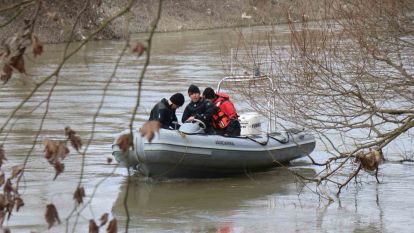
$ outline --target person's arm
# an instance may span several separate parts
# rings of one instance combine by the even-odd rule
[[[182,116],[182,123],[185,123],[190,116],[190,113],[188,105],[187,105]]]
[[[165,129],[168,129],[170,126],[169,113],[168,115],[167,109],[160,109],[157,116],[157,120],[161,123],[161,127]]]
[[[219,108],[214,105],[210,102],[209,102],[207,103],[206,104],[206,108],[205,113],[201,114],[196,114],[195,118],[200,120],[207,124],[210,124],[212,121],[212,116],[217,113],[217,112]]]
[[[179,125],[178,120],[176,116],[175,111],[173,112],[172,121],[170,123],[170,127],[173,129],[179,129],[180,127],[180,123]]]

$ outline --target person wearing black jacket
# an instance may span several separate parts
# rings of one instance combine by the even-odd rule
[[[201,97],[199,88],[195,85],[193,84],[189,86],[188,90],[188,94],[191,100],[191,101],[186,107],[183,114],[182,118],[182,122],[191,121],[195,119],[201,120],[206,126],[206,132],[209,133],[211,129],[211,116],[205,113],[207,109],[211,103],[207,101],[203,98]]]
[[[160,122],[161,124],[161,128],[168,129],[175,129],[179,128],[177,121],[176,113],[176,109],[180,107],[184,104],[184,97],[181,93],[177,93],[173,95],[172,95],[169,100],[168,100],[164,98],[153,107],[150,114],[149,120],[156,120]]]

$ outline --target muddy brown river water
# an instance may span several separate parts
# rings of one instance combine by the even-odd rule
[[[307,186],[296,180],[286,168],[278,168],[268,172],[223,179],[199,180],[169,180],[159,181],[133,176],[127,201],[130,218],[129,232],[413,232],[414,224],[414,168],[412,164],[386,163],[380,166],[381,184],[377,184],[374,177],[364,175],[362,184],[350,184],[332,204],[313,193],[311,185]],[[89,219],[97,219],[106,212],[118,219],[119,232],[124,232],[127,215],[123,204],[126,193],[127,173],[124,168],[118,168],[115,163],[107,164],[107,158],[111,156],[111,144],[116,134],[127,128],[136,97],[136,82],[143,60],[128,52],[123,58],[105,99],[103,108],[97,119],[95,138],[86,155],[85,169],[82,181],[86,192],[85,207],[79,206],[80,214],[74,214],[67,225],[66,219],[74,209],[73,193],[80,179],[81,156],[73,151],[64,161],[66,170],[53,182],[54,172],[43,156],[42,140],[49,138],[64,139],[63,128],[69,125],[86,141],[90,136],[93,118],[101,99],[104,87],[114,68],[114,64],[123,45],[121,41],[101,41],[89,43],[65,65],[51,99],[42,133],[28,162],[28,168],[19,189],[26,205],[18,212],[14,212],[9,221],[3,223],[14,232],[87,232]],[[143,85],[142,102],[138,112],[136,127],[146,120],[153,105],[162,98],[181,91],[189,102],[186,92],[188,85],[195,82],[202,89],[208,86],[214,87],[224,75],[222,61],[228,51],[223,50],[223,43],[233,43],[235,32],[229,29],[156,34],[151,62]],[[2,169],[6,171],[24,160],[33,142],[45,109],[45,104],[34,108],[47,97],[52,81],[40,88],[36,96],[27,103],[20,112],[21,117],[9,135],[4,146],[8,159]],[[0,86],[0,124],[2,125],[10,112],[20,103],[33,87],[29,82],[15,76],[8,84]],[[29,58],[29,78],[38,81],[53,70],[61,56],[63,44],[45,45],[45,53],[38,59]],[[48,230],[44,218],[45,206],[53,202],[58,209],[62,223]],[[294,163],[292,169],[302,174],[311,176],[321,169],[310,164],[305,158]],[[313,154],[316,158],[324,156],[317,147]],[[281,28],[281,34],[286,33],[286,28]],[[243,107],[240,112],[249,111]],[[258,28],[258,33],[266,29]],[[3,143],[4,133],[0,138]]]

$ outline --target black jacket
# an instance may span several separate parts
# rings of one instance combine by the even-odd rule
[[[197,102],[190,102],[186,107],[183,113],[182,118],[182,122],[184,123],[189,117],[193,116],[197,119],[203,120],[201,119],[201,117],[206,111],[206,102],[203,98],[199,98],[201,99]]]
[[[200,120],[204,122],[206,126],[206,133],[212,133],[212,116],[217,112],[218,108],[211,102],[204,99],[200,99],[200,101],[196,103],[190,102],[186,107],[183,114],[182,118],[182,122],[185,122],[190,116],[194,116],[194,118]]]
[[[173,124],[173,122],[177,122],[177,118],[175,112],[175,110],[171,109],[167,99],[164,98],[152,108],[150,115],[149,120],[156,120],[160,122],[161,123],[161,127],[165,129],[175,129],[175,124]]]

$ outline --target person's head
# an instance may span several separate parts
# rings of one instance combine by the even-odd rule
[[[200,95],[200,91],[198,87],[196,86],[197,85],[191,84],[188,89],[188,94],[192,102],[197,102],[199,101],[201,97]]]
[[[207,87],[203,92],[203,97],[208,100],[212,100],[215,99],[215,94],[214,90],[211,87]]]
[[[170,97],[170,100],[172,104],[171,107],[172,109],[176,109],[180,107],[184,104],[184,96],[180,93],[176,93]]]

